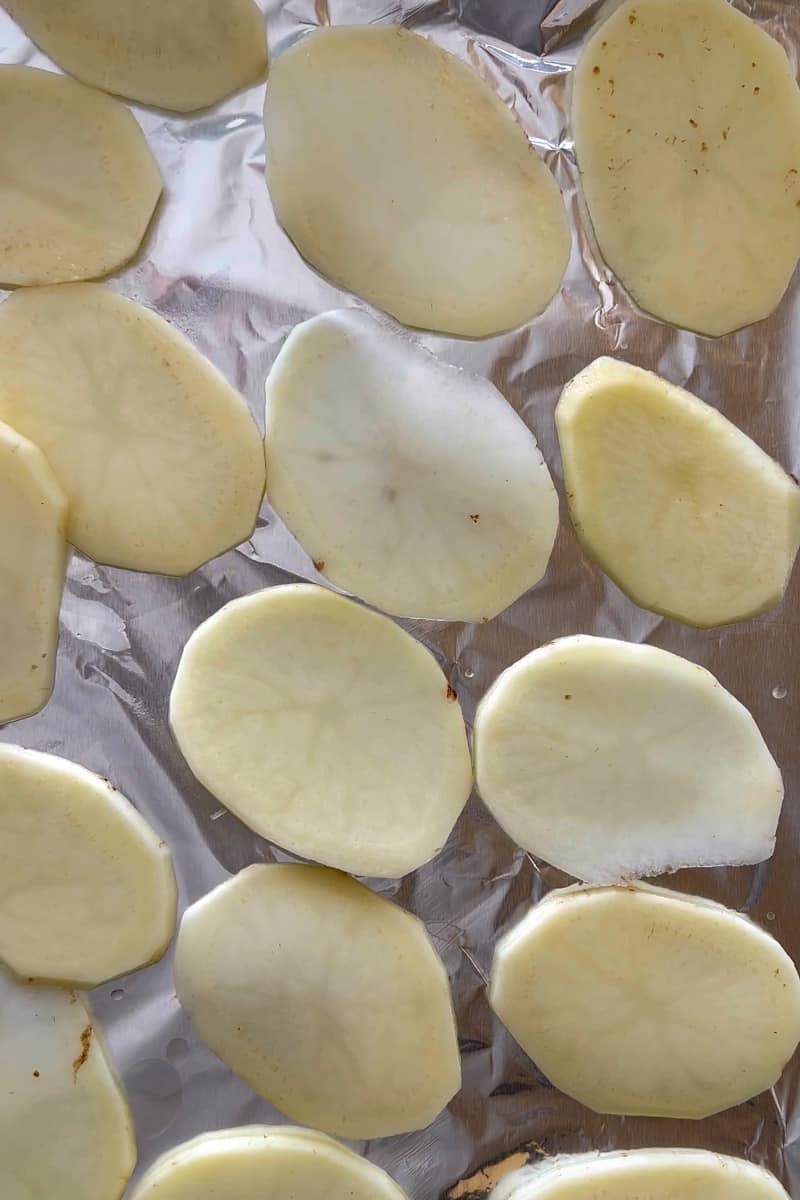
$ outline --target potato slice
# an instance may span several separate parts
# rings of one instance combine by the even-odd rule
[[[1,65],[0,70],[0,121],[4,133],[0,145],[0,282],[2,286],[58,283],[102,276],[127,262],[139,248],[161,193],[161,178],[142,132],[130,112],[115,100],[58,74],[22,66]]]
[[[774,1085],[800,1040],[800,979],[792,961],[778,943],[745,916],[709,901],[642,884],[621,888],[571,888],[551,893],[496,945],[489,1001],[502,1022],[557,1088],[599,1113],[700,1119],[740,1103]]]
[[[772,855],[783,794],[781,775],[750,713],[702,667],[656,647],[580,635],[547,643],[504,671],[478,706],[474,731],[476,777],[479,794],[507,833],[525,849],[580,879],[595,883],[611,883],[691,866],[731,865],[760,862]]]
[[[3,1200],[31,1200],[41,1197],[63,1200],[119,1200],[136,1163],[136,1148],[131,1118],[122,1091],[109,1063],[92,1016],[80,995],[60,988],[24,984],[0,968],[0,1059],[3,1065],[3,1085],[0,1089],[0,1154]]]
[[[781,299],[800,255],[800,93],[784,50],[763,30],[726,0],[625,0],[593,34],[582,53],[573,76],[572,125],[584,196],[602,255],[640,305],[656,317],[710,336],[721,335],[768,316]]]
[[[0,627],[3,641],[0,645],[0,724],[33,714],[47,702],[53,689],[59,626],[59,612],[67,554],[65,535],[67,520],[67,501],[45,458],[37,447],[7,426],[0,424]]]
[[[358,874],[399,878],[429,860],[442,848],[471,790],[472,772],[463,719],[455,695],[429,652],[390,620],[313,584],[269,588],[228,604],[195,631],[184,650],[171,695],[170,720],[177,741],[195,775],[216,797],[257,833],[302,856]]]
[[[558,289],[569,257],[570,240],[559,188],[510,112],[469,67],[421,36],[394,26],[317,28],[282,54],[272,65],[265,108],[268,186],[278,219],[303,256],[331,280],[413,326],[478,337],[513,328],[542,312]]]
[[[74,0],[54,6],[51,0],[4,0],[4,7],[32,39],[59,66],[89,85],[142,103],[180,111],[202,109],[256,79],[266,69],[267,55],[263,18],[254,0],[166,0]]]
[[[441,362],[423,348],[356,309],[321,315],[295,328],[280,353],[266,384],[266,446],[270,501],[314,561],[317,568],[337,584],[391,613],[470,621],[492,618],[542,578],[558,527],[558,501],[549,473],[530,431],[491,383]]]
[[[264,490],[263,449],[256,426],[242,398],[187,339],[153,312],[99,285],[78,284],[16,292],[0,306],[0,417],[41,446],[70,501],[68,538],[85,555],[105,564],[174,575],[187,573],[251,535]]]
[[[274,864],[249,867],[190,907],[181,921],[174,970],[178,996],[205,1043],[243,1080],[290,1118],[351,1139],[371,1139],[419,1129],[431,1123],[461,1085],[458,1047],[447,975],[419,920],[343,874],[314,866]]]
[[[67,760],[10,745],[0,745],[0,956],[18,975],[91,987],[161,958],[175,928],[176,888],[169,850],[135,809],[116,789],[93,773]]]
[[[725,417],[690,393],[636,366],[600,357],[565,386],[555,412],[571,516],[584,550],[635,602],[648,609],[703,628],[742,620],[772,607],[784,594],[800,542],[800,488],[782,468]]]

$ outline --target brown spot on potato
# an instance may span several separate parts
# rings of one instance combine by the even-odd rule
[[[73,1062],[73,1076],[74,1082],[77,1082],[78,1073],[88,1060],[91,1048],[91,1043],[93,1032],[93,1028],[91,1024],[87,1024],[81,1032],[80,1037],[80,1053]]]
[[[457,693],[455,689],[450,685],[448,685],[446,694],[446,698],[448,702],[455,702],[457,699]]]

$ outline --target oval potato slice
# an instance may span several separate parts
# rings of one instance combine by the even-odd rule
[[[159,172],[140,127],[127,109],[113,99],[61,75],[23,66],[1,65],[0,70],[0,123],[4,132],[0,144],[0,282],[3,286],[59,283],[102,276],[127,262],[138,250],[154,212],[162,187]]]
[[[475,770],[478,792],[503,828],[520,846],[576,877],[592,883],[608,883],[695,866],[718,866],[760,862],[772,855],[783,796],[782,777],[750,713],[703,668],[659,648],[578,634],[543,645],[504,671],[479,704],[474,725]]]
[[[594,889],[578,887],[552,892],[497,944],[491,978],[490,1003],[502,1022],[557,1088],[599,1113],[700,1119],[743,1102],[775,1084],[800,1039],[800,977],[782,946],[743,915],[709,901],[639,884],[635,887]]]
[[[204,1042],[241,1078],[288,1117],[347,1138],[368,1139],[417,1130],[431,1123],[461,1085],[458,1047],[447,974],[420,921],[342,873],[299,864],[252,865],[189,908],[183,918],[176,945],[175,976],[177,994]]]
[[[0,306],[0,416],[42,448],[70,501],[68,540],[87,556],[107,565],[174,575],[186,574],[251,535],[264,491],[264,457],[258,431],[242,398],[182,334],[149,310],[98,284],[78,284],[16,292]]]
[[[515,327],[544,311],[558,289],[569,257],[570,239],[558,185],[507,108],[468,66],[421,36],[394,26],[316,28],[272,63],[265,108],[268,186],[277,218],[304,257],[327,277],[409,325],[478,338]]]

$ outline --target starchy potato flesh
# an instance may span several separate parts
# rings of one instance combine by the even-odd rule
[[[533,434],[491,383],[441,362],[417,344],[355,308],[321,315],[295,328],[280,353],[266,384],[266,445],[269,500],[322,572],[338,585],[391,613],[476,622],[491,618],[535,584],[544,573],[558,527],[558,499]]]
[[[175,974],[177,994],[203,1041],[252,1088],[291,1119],[351,1139],[372,1139],[423,1128],[432,1122],[460,1086],[460,1062],[447,975],[419,920],[345,875],[330,869],[292,864],[251,865],[187,909],[177,939]]]
[[[555,411],[570,513],[583,549],[635,602],[648,609],[702,628],[743,620],[775,605],[784,594],[800,542],[800,487],[775,461],[718,411],[685,390],[639,368],[608,358],[599,358],[567,384]]]
[[[800,255],[800,93],[785,51],[769,34],[727,0],[625,0],[587,41],[574,73],[571,111],[574,140],[585,200],[602,256],[642,308],[660,319],[714,337],[767,317],[780,301]]]
[[[196,630],[184,649],[170,699],[170,720],[175,737],[195,776],[252,830],[301,856],[357,874],[398,878],[432,858],[443,846],[471,790],[472,773],[463,720],[455,694],[428,650],[387,618],[312,584],[273,587],[229,603]]]
[[[40,446],[70,500],[68,539],[87,556],[104,564],[175,575],[185,574],[251,535],[264,490],[263,449],[256,426],[242,398],[186,338],[155,313],[96,283],[17,291],[0,306],[0,417]]]
[[[268,186],[277,218],[303,256],[329,279],[410,325],[478,338],[518,326],[543,311],[558,289],[569,257],[569,234],[559,188],[511,113],[473,70],[429,40],[399,27],[375,26],[319,27],[282,53],[272,64],[265,108]]]
[[[552,892],[497,943],[489,999],[496,1014],[555,1087],[599,1113],[700,1119],[741,1103],[774,1085],[800,1040],[800,981],[793,963],[778,943],[745,916],[706,900],[640,884],[634,887],[592,889],[579,887]]]
[[[138,251],[161,193],[161,177],[142,132],[131,113],[117,101],[64,76],[24,66],[4,65],[0,67],[0,120],[4,132],[0,146],[0,286],[50,284],[99,277],[126,263]]]
[[[476,780],[480,795],[504,829],[520,846],[576,877],[592,883],[612,883],[689,866],[717,866],[759,862],[772,855],[783,794],[782,776],[749,712],[702,667],[659,648],[576,634],[542,646],[504,671],[479,704],[473,732]]]

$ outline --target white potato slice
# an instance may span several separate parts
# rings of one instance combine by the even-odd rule
[[[304,857],[360,875],[400,877],[432,858],[443,846],[471,791],[472,772],[463,719],[456,697],[429,651],[386,617],[312,584],[273,587],[229,603],[194,632],[184,650],[170,698],[170,719],[174,735],[195,776],[255,832]]]
[[[721,335],[768,316],[781,299],[800,255],[800,92],[783,48],[727,0],[625,0],[595,32],[583,50],[573,76],[572,127],[585,200],[602,256],[641,306],[656,317],[710,336]]]
[[[459,1054],[447,974],[419,920],[347,876],[325,868],[293,864],[252,865],[189,908],[182,921],[176,946],[175,977],[177,994],[204,1042],[243,1080],[290,1118],[351,1139],[371,1139],[419,1129],[431,1123],[460,1087]]]
[[[606,884],[693,866],[731,865],[763,861],[772,854],[783,795],[782,777],[750,713],[702,667],[659,648],[578,634],[544,645],[505,670],[478,706],[474,730],[476,780],[480,795],[507,833],[527,850],[582,880]]]
[[[32,39],[55,63],[88,85],[143,103],[180,111],[202,109],[254,80],[266,70],[267,56],[263,18],[254,0],[142,0],[74,0],[54,6],[51,0],[4,0],[4,7]]]
[[[304,257],[331,280],[413,326],[478,337],[513,328],[543,311],[558,289],[569,257],[570,239],[559,188],[509,110],[475,72],[425,38],[398,27],[337,27],[316,28],[272,63],[265,108],[268,184],[277,218]]]
[[[497,944],[492,972],[489,1001],[502,1022],[556,1087],[599,1113],[700,1119],[740,1103],[774,1085],[800,1040],[800,977],[782,946],[742,914],[706,900],[640,884],[621,888],[571,888],[551,893]]]
[[[269,500],[322,572],[335,583],[393,614],[471,621],[490,619],[534,585],[545,571],[558,527],[558,498],[533,435],[492,384],[442,362],[420,346],[354,308],[313,318],[292,331],[268,377],[266,388],[266,444]]]
[[[3,1200],[35,1200],[46,1197],[59,1200],[119,1200],[137,1161],[132,1121],[127,1105],[83,998],[75,992],[20,982],[0,968],[0,1056],[4,1080],[0,1092],[0,1156]]]
[[[70,500],[68,539],[87,556],[109,565],[174,575],[185,574],[248,537],[253,529],[264,490],[264,457],[258,431],[242,398],[184,336],[151,311],[97,284],[74,285],[18,291],[0,306],[0,417],[41,447]]]
[[[10,745],[0,745],[0,956],[18,975],[91,987],[161,958],[175,928],[176,890],[170,852],[128,800],[98,775],[64,759]]]
[[[0,631],[0,724],[37,712],[49,700],[54,681],[59,624],[59,612],[67,555],[66,540],[67,506],[65,497],[40,449],[7,426],[0,424]]]
[[[800,488],[780,466],[725,417],[690,393],[642,369],[608,358],[599,358],[565,386],[555,412],[571,517],[584,550],[640,606],[702,628],[743,620],[774,606],[784,593],[800,543]]]
[[[1,65],[0,70],[0,122],[4,133],[0,142],[0,282],[3,286],[58,283],[102,276],[127,262],[138,250],[161,194],[161,177],[141,129],[129,111],[113,99],[61,75],[22,66]]]

